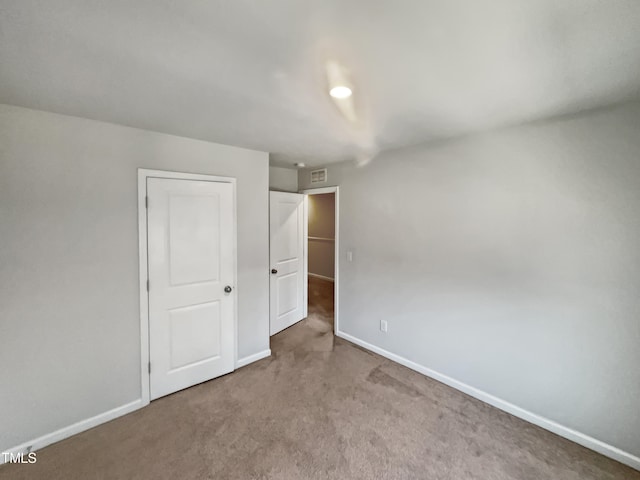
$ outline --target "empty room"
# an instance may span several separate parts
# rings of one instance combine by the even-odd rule
[[[0,480],[175,479],[640,480],[640,3],[636,0],[272,0],[116,0],[0,0]]]

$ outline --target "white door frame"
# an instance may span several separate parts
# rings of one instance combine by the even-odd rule
[[[236,259],[233,274],[233,283],[236,292],[234,296],[234,368],[238,369],[238,330],[237,323],[238,301],[237,272],[237,216],[236,193],[236,178],[202,174],[197,174],[138,168],[138,223],[139,257],[139,288],[140,310],[141,360],[141,389],[142,407],[150,404],[150,375],[149,371],[150,355],[149,322],[149,293],[147,289],[148,281],[147,225],[147,178],[156,178],[191,180],[231,183],[233,188],[233,211],[232,244]]]
[[[335,235],[334,248],[335,250],[334,257],[334,334],[336,334],[340,331],[339,328],[339,260],[340,256],[339,251],[339,186],[332,186],[330,187],[325,187],[301,190],[298,192],[308,195],[335,193]],[[307,261],[308,253],[308,247],[305,256],[305,262]],[[305,214],[306,222],[308,225],[308,216]]]

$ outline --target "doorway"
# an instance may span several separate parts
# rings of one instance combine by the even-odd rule
[[[339,262],[339,193],[338,186],[306,190],[299,193],[270,192],[270,331],[272,352],[304,344],[307,337],[315,338],[320,345],[311,346],[316,351],[321,351],[328,345],[333,345],[333,336],[339,332],[338,298]]]
[[[308,289],[307,306],[309,319],[327,324],[332,332],[337,333],[338,329],[337,301],[338,297],[338,262],[339,240],[338,197],[338,187],[328,187],[302,191],[308,196],[308,210],[307,221],[308,241],[307,245],[308,259]]]

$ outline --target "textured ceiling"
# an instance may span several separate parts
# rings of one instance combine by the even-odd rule
[[[215,1],[211,0],[92,0],[0,0],[0,102],[272,152],[272,163],[284,166],[300,161],[316,165],[353,158],[362,150],[388,149],[573,112],[637,97],[640,91],[640,0],[395,0],[254,0]],[[350,71],[358,120],[354,125],[343,118],[326,93],[325,61],[336,60]]]

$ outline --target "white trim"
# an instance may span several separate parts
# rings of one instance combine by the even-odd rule
[[[150,403],[150,380],[148,368],[150,356],[149,352],[148,303],[148,293],[146,289],[148,277],[147,238],[146,186],[147,172],[150,174],[150,170],[138,169],[138,220],[139,254],[139,295],[140,317],[141,365],[141,398],[144,407]]]
[[[339,214],[340,210],[339,205],[339,187],[337,186],[314,188],[301,190],[300,193],[308,195],[332,193],[335,193],[335,221],[334,264],[334,331],[337,335],[339,331],[339,261],[340,257],[339,240]]]
[[[237,360],[236,365],[236,369],[243,367],[257,361],[271,356],[271,349],[267,349],[262,351],[242,358]]]
[[[335,262],[334,273],[334,330],[339,332],[339,262],[340,258],[339,241],[340,230],[339,226],[340,212],[340,202],[339,187],[335,186],[335,237],[334,252],[335,250],[334,258]]]
[[[611,445],[524,409],[490,394],[438,372],[428,368],[355,337],[340,331],[336,331],[337,336],[391,360],[413,370],[447,385],[506,412],[583,446],[640,471],[640,458]]]
[[[339,188],[338,186],[331,186],[327,187],[323,187],[315,188],[301,190],[297,193],[307,194],[309,195],[320,194],[333,193],[337,193]]]
[[[332,282],[334,282],[334,278],[329,277],[318,274],[313,273],[309,272],[308,275],[308,276],[317,278],[325,280]]]
[[[233,188],[233,229],[232,236],[233,254],[235,258],[233,285],[235,293],[234,298],[234,365],[238,365],[238,298],[239,292],[237,282],[238,277],[237,270],[237,191],[235,178],[210,175],[146,169],[138,168],[138,225],[139,247],[139,291],[140,313],[141,357],[141,407],[150,404],[150,377],[148,367],[150,359],[149,350],[149,319],[147,283],[148,275],[147,240],[147,212],[146,208],[147,178],[160,178],[204,181],[230,183]]]
[[[141,408],[145,405],[142,399],[139,399],[108,411],[75,423],[12,448],[3,451],[12,454],[25,453],[35,451],[62,440],[132,412]],[[5,455],[0,455],[0,464],[4,463]]]
[[[303,253],[303,278],[304,280],[303,285],[303,318],[308,317],[308,276],[307,278],[308,270],[308,196],[304,194],[303,201]]]

